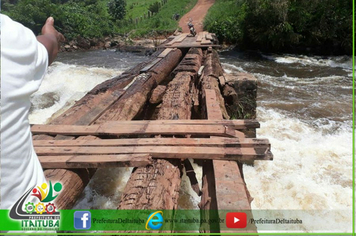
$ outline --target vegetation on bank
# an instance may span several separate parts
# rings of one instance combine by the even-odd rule
[[[275,52],[309,52],[321,54],[351,54],[352,50],[352,1],[348,0],[237,0],[217,0],[215,4],[209,11],[204,23],[205,30],[216,33],[220,41],[238,44],[240,48],[249,49],[258,49],[262,51]]]
[[[311,53],[326,54],[351,54],[352,48],[352,0],[347,0],[216,0],[215,4],[210,9],[204,23],[205,30],[216,34],[221,42],[236,44],[242,49],[256,49],[269,52]],[[68,40],[75,39],[79,36],[86,38],[102,38],[106,36],[121,35],[130,38],[172,34],[178,27],[178,16],[182,16],[190,10],[196,4],[197,0],[1,0],[1,12],[33,30],[35,34],[39,34],[42,26],[48,16],[53,16],[58,30],[63,33]]]
[[[45,21],[48,16],[53,16],[55,19],[55,25],[59,31],[63,33],[68,40],[74,39],[79,36],[86,38],[100,38],[107,36],[120,34],[132,37],[140,37],[174,32],[178,26],[178,21],[173,19],[173,15],[178,14],[182,16],[187,12],[196,4],[197,0],[93,0],[1,0],[1,7],[2,12],[33,30],[35,34],[39,34]]]

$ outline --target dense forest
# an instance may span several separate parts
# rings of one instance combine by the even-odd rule
[[[48,16],[53,16],[55,20],[55,25],[57,29],[64,34],[67,39],[72,39],[79,35],[83,37],[101,37],[112,34],[116,29],[114,22],[115,19],[109,14],[108,5],[108,1],[98,0],[2,0],[1,3],[2,12],[33,30],[35,34],[39,34],[44,23]]]
[[[314,53],[321,54],[352,54],[352,0],[220,0],[216,0],[215,4],[209,11],[204,23],[204,29],[217,34],[220,41],[231,44],[237,44],[240,49],[256,49],[269,52]],[[133,0],[1,0],[1,11],[30,28],[37,34],[48,16],[54,16],[56,27],[64,34],[67,39],[72,39],[78,36],[90,38],[98,38],[118,34],[139,37],[151,36],[153,34],[170,34],[179,26],[177,20],[173,19],[173,15],[183,15],[194,6],[197,0],[147,0],[143,1]]]
[[[221,41],[238,44],[241,48],[254,49],[271,52],[289,52],[306,53],[329,54],[352,54],[352,9],[353,7],[352,0],[217,0],[215,4],[209,11],[204,23],[205,29],[211,32],[215,32]]]

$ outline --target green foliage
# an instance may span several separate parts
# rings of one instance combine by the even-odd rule
[[[160,8],[160,3],[158,2],[154,2],[156,3],[152,3],[149,7],[148,10],[152,12],[153,13],[158,13]]]
[[[217,0],[215,5],[210,9],[204,23],[205,30],[216,33],[219,39],[228,42],[233,42],[245,47],[267,51],[273,51],[302,52],[308,49],[317,53],[335,53],[350,54],[352,47],[352,1],[346,0],[236,0]]]
[[[244,4],[238,4],[234,1],[217,1],[215,5],[210,9],[204,21],[204,29],[210,32],[214,32],[217,36],[219,40],[228,43],[236,43],[242,40],[243,34],[241,23],[244,17]]]
[[[66,38],[70,40],[78,36],[87,37],[100,37],[114,33],[116,28],[112,21],[107,9],[107,1],[101,0],[102,1],[87,0],[83,1],[75,0],[19,0],[17,4],[11,5],[9,11],[3,12],[8,15],[13,19],[23,24],[33,30],[35,34],[39,34],[45,21],[49,16],[53,16],[55,20],[55,25],[58,30],[63,33]]]
[[[111,16],[115,19],[120,20],[124,18],[126,14],[126,1],[124,0],[111,0],[108,4],[108,9]]]
[[[50,0],[23,0],[14,5],[11,7],[11,11],[6,12],[9,16],[15,20],[20,22],[29,28],[33,30],[35,34],[40,34],[42,27],[46,20],[48,16],[53,16],[58,15],[58,6]]]

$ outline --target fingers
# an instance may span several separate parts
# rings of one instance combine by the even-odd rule
[[[58,48],[60,47],[60,43],[65,41],[65,37],[55,29],[54,24],[54,18],[52,17],[48,17],[43,27],[42,28],[42,35],[49,34],[53,35],[56,39],[57,40]]]
[[[48,24],[54,26],[54,18],[52,17],[48,17],[45,24]]]

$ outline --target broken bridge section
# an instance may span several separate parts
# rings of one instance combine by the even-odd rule
[[[97,86],[73,106],[49,124],[45,125],[32,125],[33,140],[36,151],[48,179],[62,181],[63,190],[56,200],[56,205],[61,209],[70,209],[78,198],[97,168],[135,166],[117,209],[130,209],[177,210],[182,171],[185,171],[190,180],[192,188],[201,198],[200,208],[202,221],[200,231],[207,233],[228,232],[224,223],[207,224],[210,219],[225,218],[219,211],[246,211],[251,218],[251,197],[245,183],[243,173],[243,163],[252,164],[256,160],[273,160],[269,140],[256,138],[256,130],[261,125],[255,120],[256,109],[257,80],[251,75],[241,73],[237,75],[226,74],[221,66],[218,54],[214,48],[218,46],[215,36],[207,32],[200,32],[195,38],[185,34],[171,37],[146,61],[116,77]],[[202,188],[200,189],[191,161],[198,163],[203,169]],[[257,233],[255,225],[239,232]],[[175,231],[173,224],[170,232]],[[231,116],[239,119],[230,120]]]

